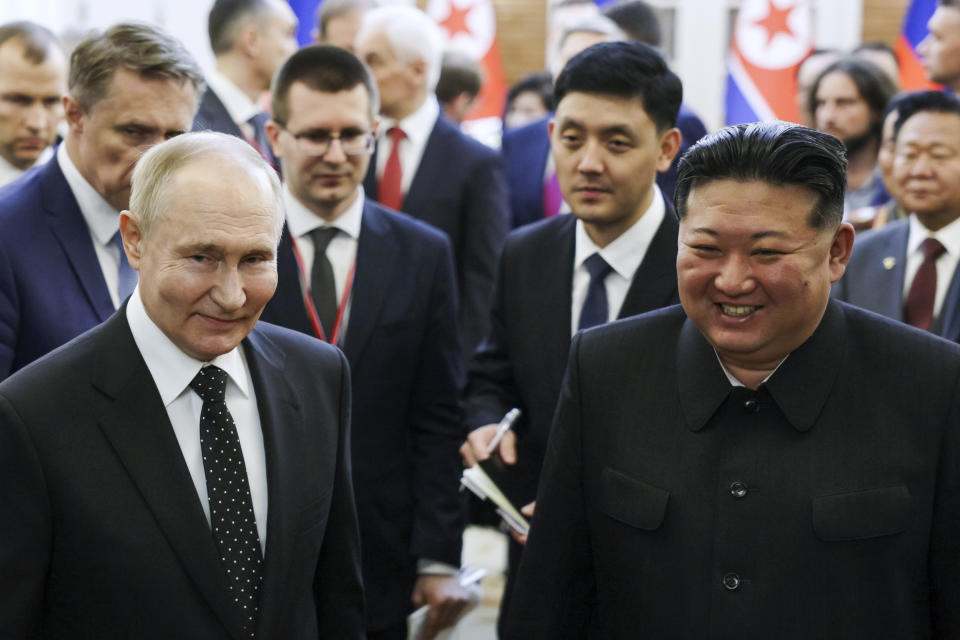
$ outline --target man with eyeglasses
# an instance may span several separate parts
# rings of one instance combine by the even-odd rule
[[[363,578],[367,597],[367,634],[370,639],[405,638],[405,618],[413,605],[430,604],[426,639],[454,621],[468,597],[454,576],[459,566],[463,525],[457,493],[459,470],[457,451],[461,438],[459,394],[464,375],[457,326],[457,307],[452,252],[447,236],[421,222],[386,209],[365,198],[362,181],[369,164],[377,125],[377,88],[366,67],[348,51],[327,45],[302,48],[281,67],[272,86],[272,119],[265,130],[284,171],[287,224],[277,253],[279,285],[262,318],[341,346],[352,368],[352,460],[361,538]],[[293,385],[311,385],[311,380],[292,380]]]

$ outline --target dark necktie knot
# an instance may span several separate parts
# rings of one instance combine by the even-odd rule
[[[226,386],[228,376],[226,372],[215,365],[203,366],[190,383],[190,387],[197,393],[204,402],[224,402]]]
[[[323,226],[315,229],[311,232],[311,236],[314,242],[315,248],[315,253],[318,255],[325,253],[326,249],[333,238],[338,234],[339,230],[337,227],[329,226]]]
[[[599,279],[602,280],[612,271],[612,268],[599,253],[594,253],[585,260],[584,265],[590,275],[591,281]]]
[[[936,239],[928,236],[921,244],[919,248],[923,255],[925,260],[936,261],[946,250],[942,243]]]

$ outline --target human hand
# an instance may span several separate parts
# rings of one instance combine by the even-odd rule
[[[460,452],[466,467],[473,467],[478,461],[488,459],[490,455],[487,451],[497,432],[498,424],[493,423],[480,427],[472,431],[460,448]],[[502,460],[509,465],[515,464],[517,459],[516,448],[516,436],[513,431],[506,431],[497,448]]]
[[[521,513],[529,519],[531,520],[534,514],[536,501],[532,501],[521,508]],[[513,539],[521,545],[525,545],[529,535],[522,535],[518,533],[512,528],[508,528],[510,534]],[[533,527],[532,519],[530,522],[531,529]]]
[[[420,639],[425,640],[433,640],[439,632],[455,623],[463,610],[469,602],[470,592],[460,584],[457,576],[435,575],[426,574],[419,576],[415,584],[412,596],[412,601],[418,608],[427,604],[428,608]]]

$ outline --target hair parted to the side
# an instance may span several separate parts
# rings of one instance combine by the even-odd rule
[[[592,46],[572,57],[557,78],[554,88],[554,107],[558,108],[565,95],[574,92],[641,99],[644,110],[661,132],[675,126],[676,120],[683,94],[681,81],[669,68],[661,55],[651,46],[635,42],[604,42]]]
[[[19,42],[23,48],[23,57],[33,65],[41,64],[46,60],[50,50],[58,50],[63,51],[62,45],[52,31],[38,24],[28,21],[17,21],[0,25],[0,46],[9,41]]]
[[[726,127],[708,135],[690,148],[680,161],[674,196],[674,204],[679,217],[685,218],[689,195],[692,189],[715,180],[761,181],[776,185],[798,185],[814,191],[818,196],[818,201],[807,221],[810,227],[818,229],[836,228],[842,220],[846,178],[846,157],[844,144],[834,136],[799,125],[783,122],[757,122]]]
[[[271,88],[271,118],[283,127],[289,119],[289,93],[292,85],[299,82],[313,90],[333,93],[350,90],[359,85],[364,85],[369,98],[370,121],[374,122],[379,111],[379,96],[376,83],[370,71],[355,55],[343,48],[327,45],[314,45],[302,48],[285,61],[274,77]]]
[[[218,164],[232,164],[244,167],[253,175],[257,172],[261,173],[269,183],[275,204],[275,241],[279,243],[285,217],[281,183],[275,171],[251,145],[237,137],[217,132],[204,131],[182,134],[153,147],[136,163],[131,182],[130,210],[137,218],[140,229],[144,237],[148,236],[157,222],[163,219],[168,198],[167,190],[172,176],[190,164],[203,159],[215,159]]]
[[[428,93],[433,93],[438,82],[442,64],[443,38],[437,23],[425,13],[414,6],[400,5],[390,5],[371,9],[364,14],[361,27],[357,36],[357,41],[363,41],[371,34],[382,29],[398,59],[407,63],[423,60],[425,64],[426,88]]]
[[[69,93],[76,99],[83,110],[89,112],[107,93],[117,69],[126,69],[149,79],[174,80],[192,85],[198,102],[204,85],[203,73],[196,61],[179,41],[158,27],[144,23],[129,22],[116,24],[101,33],[95,32],[78,44],[71,54],[68,82]]]
[[[208,34],[212,51],[217,56],[228,52],[233,48],[238,36],[246,25],[262,26],[263,18],[275,10],[268,0],[215,0],[208,16]]]
[[[331,22],[336,19],[354,10],[361,10],[365,11],[374,8],[378,5],[376,0],[324,0],[317,9],[316,18],[317,29],[319,34],[322,38],[326,38],[328,34],[328,29]]]
[[[820,86],[826,76],[835,73],[840,73],[847,76],[855,85],[859,94],[867,104],[874,118],[871,128],[873,134],[879,141],[882,125],[881,115],[887,104],[897,92],[897,88],[893,81],[875,64],[869,60],[851,55],[842,58],[828,65],[818,76],[810,88],[808,99],[812,112],[816,112],[817,103]]]
[[[953,95],[942,91],[930,90],[910,93],[898,98],[897,107],[897,118],[894,124],[893,140],[896,140],[903,125],[913,116],[922,112],[927,112],[953,114],[960,116],[960,101]]]

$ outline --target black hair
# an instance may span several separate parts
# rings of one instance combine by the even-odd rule
[[[350,90],[362,84],[368,92],[371,120],[375,117],[379,107],[378,95],[375,82],[369,70],[354,54],[343,48],[327,45],[314,45],[299,49],[280,68],[274,78],[271,88],[271,118],[282,126],[286,124],[289,117],[289,106],[288,101],[290,88],[294,83],[301,82],[313,90],[333,93]]]
[[[526,92],[532,92],[538,95],[546,111],[553,111],[553,82],[550,73],[546,71],[531,74],[523,78],[511,87],[508,91],[505,103],[505,113],[519,94]]]
[[[251,14],[263,11],[268,8],[265,0],[215,0],[208,16],[208,34],[212,50],[216,56],[228,52],[233,47],[236,36],[236,27],[242,20]]]
[[[479,94],[483,81],[482,72],[477,62],[464,54],[449,51],[444,53],[442,61],[440,74],[435,92],[442,105],[454,100],[458,96],[466,92],[473,99]]]
[[[874,63],[859,57],[847,56],[828,65],[818,76],[810,88],[809,103],[811,110],[815,115],[817,102],[817,94],[821,83],[828,74],[839,72],[850,78],[856,86],[859,94],[867,104],[874,117],[874,121],[871,125],[872,132],[879,141],[882,124],[882,114],[887,104],[897,92],[897,87],[889,77]]]
[[[622,0],[609,6],[603,11],[604,15],[611,19],[632,41],[644,43],[659,48],[662,40],[660,22],[653,8],[646,2],[642,0]]]
[[[899,99],[897,108],[898,114],[894,126],[893,140],[896,140],[904,123],[919,112],[928,112],[954,114],[960,116],[960,101],[953,95],[938,91],[922,91],[905,94]]]
[[[692,189],[715,180],[762,181],[777,185],[798,185],[814,191],[819,197],[807,221],[809,226],[816,229],[835,228],[842,220],[846,179],[846,157],[844,145],[834,136],[799,125],[775,121],[744,124],[724,128],[707,136],[690,148],[680,161],[674,196],[676,210],[681,220],[686,215],[687,201]]]
[[[675,126],[677,115],[682,98],[682,85],[680,80],[669,68],[661,55],[651,46],[635,42],[604,42],[589,47],[572,58],[557,78],[554,88],[554,106],[558,107],[567,93],[578,92],[641,99],[645,111],[661,132]]]

